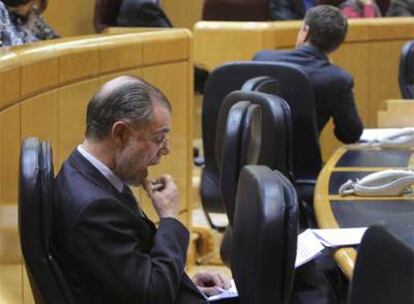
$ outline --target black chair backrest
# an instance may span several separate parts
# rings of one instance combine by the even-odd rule
[[[321,167],[321,156],[318,139],[313,91],[307,75],[299,68],[293,64],[272,62],[235,62],[226,64],[218,68],[211,73],[206,85],[202,113],[202,131],[205,165],[202,172],[200,194],[203,206],[209,205],[210,212],[224,212],[219,191],[219,170],[214,150],[217,131],[216,123],[218,118],[220,107],[224,99],[230,92],[240,89],[247,80],[261,76],[268,76],[274,78],[281,86],[280,96],[289,104],[291,111],[293,136],[292,155],[294,174],[296,178],[305,179],[315,179]],[[264,142],[277,142],[278,138],[271,138],[263,134]],[[260,162],[283,171],[284,169],[264,162]]]
[[[399,75],[399,81],[401,94],[404,99],[414,99],[414,40],[408,42],[404,45],[402,49],[400,58]]]
[[[202,15],[202,20],[209,20],[232,21],[266,21],[271,20],[269,12],[269,0],[204,0]]]
[[[23,143],[21,147],[19,181],[19,203],[18,208],[20,241],[27,272],[35,301],[37,303],[70,304],[75,303],[70,290],[61,271],[59,266],[53,256],[50,248],[52,223],[53,185],[54,174],[53,169],[52,152],[49,143],[45,142],[41,142],[36,138],[28,138]]]
[[[218,129],[216,145],[216,156],[219,161],[220,173],[220,190],[230,224],[232,224],[239,175],[242,168],[248,164],[257,164],[259,158],[261,145],[261,130],[262,126],[261,115],[261,110],[259,105],[250,104],[248,101],[241,101],[232,105],[230,109],[224,108],[220,113],[218,123]]]
[[[240,175],[233,229],[232,253],[231,268],[239,294],[240,303],[258,304],[263,303],[288,303],[291,295],[294,273],[294,265],[296,254],[296,247],[298,228],[298,203],[295,189],[283,175],[264,166],[249,165],[244,167]]]
[[[268,76],[260,76],[248,80],[244,83],[241,89],[243,91],[252,92],[252,91],[264,93],[272,95],[277,95],[279,96],[282,90],[280,81]]]
[[[410,230],[411,240],[403,239],[397,234],[383,227],[376,226],[368,228],[358,249],[357,258],[350,290],[349,304],[364,304],[368,303],[385,304],[391,303],[406,304],[410,304],[414,303],[414,227],[408,227]]]

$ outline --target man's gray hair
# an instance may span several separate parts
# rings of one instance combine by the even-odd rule
[[[121,76],[110,81],[103,85],[101,89],[96,93],[90,101],[87,108],[86,126],[86,130],[85,134],[86,138],[97,141],[102,140],[110,131],[113,125],[117,121],[125,121],[139,125],[147,124],[153,117],[153,103],[157,102],[169,109],[171,112],[171,106],[168,100],[161,91],[147,82],[141,79],[129,76]]]

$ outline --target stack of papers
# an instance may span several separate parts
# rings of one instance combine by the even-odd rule
[[[295,262],[295,268],[299,267],[316,257],[320,254],[325,247],[343,247],[356,245],[360,244],[362,238],[367,228],[366,226],[361,228],[353,228],[331,229],[308,229],[301,233],[298,237],[296,261]]]

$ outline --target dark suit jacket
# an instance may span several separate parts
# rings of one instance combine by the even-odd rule
[[[303,0],[269,0],[269,13],[273,20],[299,20],[304,18],[305,14],[305,6]]]
[[[339,67],[329,62],[327,56],[317,48],[310,46],[303,46],[291,51],[264,51],[260,52],[255,55],[255,60],[268,61],[282,61],[297,64],[308,74],[312,83],[315,95],[318,131],[321,131],[331,117],[333,119],[335,136],[341,141],[345,143],[351,143],[358,140],[363,130],[363,125],[356,109],[353,92],[354,85],[352,76]]]
[[[387,13],[387,16],[414,16],[414,0],[392,0],[391,3]]]
[[[184,272],[185,260],[189,237],[187,229],[177,220],[170,218],[161,219],[158,230],[151,221],[139,215],[137,207],[116,190],[98,170],[76,150],[65,163],[55,180],[54,233],[52,248],[73,292],[77,303],[152,303],[156,304],[181,303],[206,303],[202,295]]]
[[[159,5],[150,0],[123,0],[119,10],[118,16],[116,22],[118,26],[131,27],[173,27],[172,23]]]

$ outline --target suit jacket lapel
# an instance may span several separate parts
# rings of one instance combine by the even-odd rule
[[[124,197],[96,168],[75,149],[70,156],[68,160],[70,164],[74,167],[84,176],[93,183],[103,189],[110,192],[114,196],[122,202],[135,213],[138,214],[137,206],[135,206]],[[146,221],[153,231],[157,230],[154,223],[145,216],[143,219]]]

